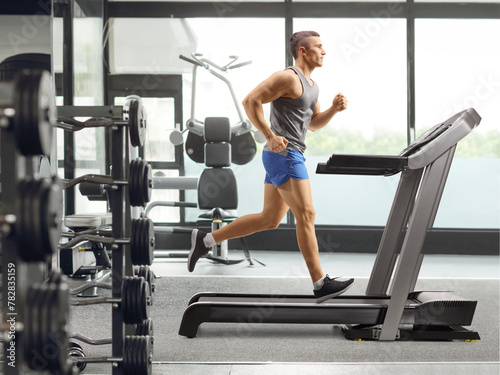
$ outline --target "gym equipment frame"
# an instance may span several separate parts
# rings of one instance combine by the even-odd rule
[[[466,300],[450,292],[413,291],[415,286],[423,259],[422,248],[428,230],[433,224],[457,144],[478,125],[481,119],[475,110],[470,108],[431,128],[401,152],[399,156],[351,155],[332,155],[328,162],[318,164],[316,173],[329,174],[380,175],[387,176],[402,173],[386,226],[381,241],[365,295],[343,295],[318,305],[313,295],[284,295],[212,293],[199,293],[192,298],[184,314],[178,334],[189,337],[195,337],[200,323],[207,322],[342,324],[346,339],[394,340],[399,339],[428,340],[479,339],[479,333],[461,327],[471,325],[477,302]],[[404,238],[390,289],[389,285],[398,256],[397,251],[402,233]]]

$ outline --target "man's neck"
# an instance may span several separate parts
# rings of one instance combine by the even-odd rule
[[[303,75],[309,80],[311,79],[311,75],[315,68],[315,67],[307,65],[302,62],[297,62],[296,60],[294,67],[300,70]]]

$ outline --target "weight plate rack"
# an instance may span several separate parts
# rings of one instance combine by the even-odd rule
[[[113,375],[130,374],[150,374],[153,354],[153,323],[149,315],[154,293],[153,275],[147,266],[152,263],[154,252],[154,227],[149,219],[131,219],[131,205],[144,207],[151,198],[152,180],[151,165],[139,158],[128,162],[128,143],[135,147],[143,146],[146,136],[146,113],[140,98],[133,98],[125,107],[56,107],[52,76],[45,70],[23,70],[11,81],[0,81],[0,157],[2,180],[0,223],[2,254],[2,271],[4,323],[0,332],[11,340],[4,344],[4,362],[2,370],[7,375],[38,373],[70,374],[84,369],[87,363],[110,362]],[[69,337],[84,338],[67,332],[71,303],[66,277],[54,270],[48,279],[44,276],[54,255],[61,247],[63,206],[62,191],[72,184],[81,183],[97,185],[97,192],[105,191],[108,195],[113,222],[109,236],[98,233],[80,236],[76,233],[68,242],[95,241],[110,244],[112,253],[112,295],[107,301],[87,300],[77,304],[111,303],[112,338],[103,340],[112,344],[110,357],[89,358],[78,343],[69,341]],[[84,176],[78,181],[63,181],[56,176],[41,179],[35,168],[41,155],[49,155],[52,149],[54,129],[59,126],[67,131],[77,131],[89,127],[109,127],[112,133],[111,176]],[[94,112],[84,124],[71,118],[84,115],[76,112],[87,110]],[[139,275],[134,275],[133,265],[138,266]]]
[[[112,338],[93,340],[78,334],[72,334],[73,339],[68,348],[68,355],[79,370],[83,371],[88,363],[112,363],[112,371],[113,375],[130,374],[151,374],[153,338],[152,321],[148,313],[153,301],[152,283],[147,278],[146,266],[152,264],[154,257],[154,226],[152,220],[145,218],[131,219],[131,207],[143,207],[150,201],[153,186],[152,169],[148,162],[139,158],[130,161],[127,153],[129,143],[134,147],[143,147],[146,137],[146,112],[139,97],[126,100],[124,107],[110,106],[93,107],[71,106],[58,107],[57,127],[73,132],[95,127],[108,127],[111,132],[111,175],[84,175],[71,180],[65,180],[61,182],[63,189],[70,189],[79,184],[81,193],[91,198],[99,198],[107,195],[112,216],[112,226],[111,231],[96,230],[62,233],[68,240],[59,244],[59,249],[71,249],[84,242],[101,243],[111,249],[111,286],[112,294],[110,298],[97,297],[71,300],[70,305],[84,305],[106,303],[111,303]],[[111,342],[112,348],[111,356],[94,358],[86,356],[84,349],[75,339],[93,345]],[[134,276],[133,266],[145,268],[140,276]],[[75,120],[76,117],[91,117],[83,122]],[[133,336],[129,335],[134,331],[139,332]]]

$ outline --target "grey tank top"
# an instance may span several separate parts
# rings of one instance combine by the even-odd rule
[[[297,150],[303,153],[306,148],[305,140],[308,127],[311,121],[311,118],[317,103],[319,92],[319,88],[314,80],[312,86],[305,76],[296,68],[292,66],[287,68],[295,71],[299,77],[302,85],[303,91],[302,96],[296,99],[281,97],[271,102],[271,111],[270,116],[271,130],[277,135],[286,138],[289,142],[286,149],[279,153],[286,156],[290,148]],[[267,143],[264,150],[269,150]]]

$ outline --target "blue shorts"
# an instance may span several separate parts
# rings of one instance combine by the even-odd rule
[[[262,159],[266,172],[265,183],[272,183],[276,187],[286,183],[291,178],[295,180],[300,180],[309,179],[308,173],[304,162],[306,160],[301,152],[289,148],[287,157],[271,151],[263,151],[262,155]]]

